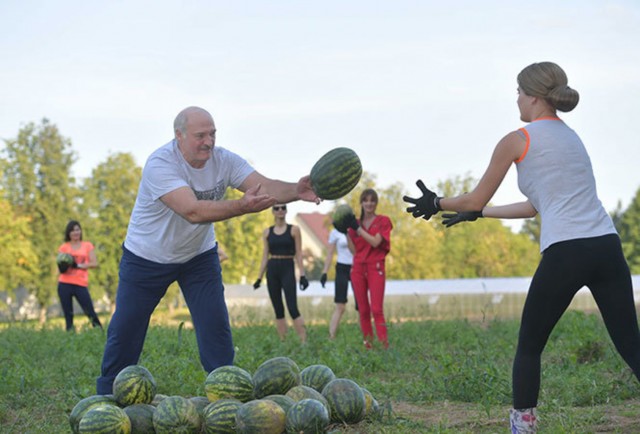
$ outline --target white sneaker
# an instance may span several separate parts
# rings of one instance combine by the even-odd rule
[[[536,408],[530,408],[521,410],[511,409],[510,412],[510,425],[512,434],[526,434],[537,433],[537,419]]]

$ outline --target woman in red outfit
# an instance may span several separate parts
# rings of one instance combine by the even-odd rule
[[[372,348],[373,332],[371,321],[372,315],[377,337],[386,350],[388,346],[387,328],[383,310],[385,286],[385,258],[390,250],[390,234],[393,226],[389,217],[375,214],[378,201],[378,195],[374,189],[365,189],[360,196],[361,214],[360,219],[356,220],[354,215],[348,225],[348,245],[354,255],[351,273],[351,281],[357,303],[359,308],[360,324],[364,339],[364,344],[367,349]]]

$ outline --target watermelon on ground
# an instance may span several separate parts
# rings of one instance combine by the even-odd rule
[[[312,187],[317,196],[322,199],[329,200],[334,200],[342,197],[349,193],[358,183],[363,171],[361,162],[357,154],[351,149],[344,147],[339,147],[329,151],[319,159],[311,169],[310,176]]]
[[[291,406],[293,406],[296,402],[294,399],[286,395],[277,394],[273,395],[269,395],[261,399],[266,399],[271,400],[275,402],[282,407],[286,414]]]
[[[254,384],[251,374],[247,371],[237,366],[230,365],[219,367],[209,373],[205,381],[204,389],[209,401],[214,402],[219,399],[227,398],[228,399],[236,399],[245,402],[252,400],[254,396],[253,392]]]
[[[330,367],[321,364],[309,365],[301,371],[301,384],[312,388],[321,393],[327,383],[336,378],[335,374]]]
[[[153,416],[157,408],[150,404],[142,404],[135,404],[128,406],[123,409],[131,421],[131,425],[132,433],[137,434],[155,434],[155,429],[153,423]]]
[[[103,404],[88,410],[81,418],[79,424],[79,434],[102,434],[106,433],[113,434],[131,434],[131,421],[123,409],[115,405],[107,404]]]
[[[325,406],[320,401],[313,399],[303,399],[290,408],[286,416],[286,432],[293,434],[323,434],[327,432],[327,428],[330,423],[330,417]]]
[[[293,360],[287,357],[277,357],[264,361],[256,370],[253,377],[255,399],[259,399],[269,395],[280,394],[286,394],[291,388],[300,384],[301,380],[299,367]]]
[[[202,415],[204,408],[211,403],[207,397],[203,396],[194,396],[196,397],[192,397],[188,398],[191,402],[195,404],[198,411],[201,415]]]
[[[200,415],[195,404],[186,398],[179,396],[169,396],[159,403],[154,414],[153,421],[155,429],[157,434],[172,434],[176,433],[191,434],[196,434],[200,432],[202,423]]]
[[[236,416],[238,408],[243,404],[239,400],[231,399],[221,399],[207,405],[203,411],[203,432],[206,434],[236,434]]]
[[[82,399],[74,406],[69,416],[69,422],[73,433],[77,434],[79,429],[79,423],[83,415],[90,409],[100,405],[107,404],[118,405],[112,395],[93,395]]]
[[[330,407],[325,397],[321,393],[310,387],[301,385],[291,388],[286,395],[290,397],[297,402],[298,402],[304,399],[314,399],[321,402],[326,408],[328,413],[330,414]]]
[[[119,405],[124,406],[141,403],[149,404],[153,401],[157,388],[155,380],[149,370],[141,365],[130,365],[121,370],[117,375],[113,384],[113,393],[115,398]]]
[[[331,410],[330,415],[332,422],[339,422],[349,424],[354,424],[359,422],[365,418],[366,402],[364,393],[358,384],[349,379],[338,378],[328,383],[323,390],[322,394],[328,402]]]
[[[280,434],[285,430],[286,416],[285,412],[278,404],[273,401],[265,399],[261,399],[247,402],[241,405],[238,409],[236,415],[236,432],[239,434]]]

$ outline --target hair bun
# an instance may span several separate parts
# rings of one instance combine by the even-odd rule
[[[577,105],[579,101],[579,93],[567,85],[560,85],[550,90],[545,99],[556,109],[562,112],[568,112],[574,109]]]

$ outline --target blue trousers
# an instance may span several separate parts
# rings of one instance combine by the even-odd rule
[[[217,247],[199,255],[184,264],[162,264],[146,260],[135,255],[123,247],[123,255],[120,262],[119,281],[116,299],[116,309],[109,325],[101,369],[101,375],[97,380],[97,394],[111,394],[115,376],[126,366],[137,364],[142,351],[151,315],[172,282],[178,282],[192,317],[199,349],[201,363],[205,371],[209,372],[220,366],[231,365],[234,359],[234,351],[228,313],[224,295],[220,263],[217,253]]]

